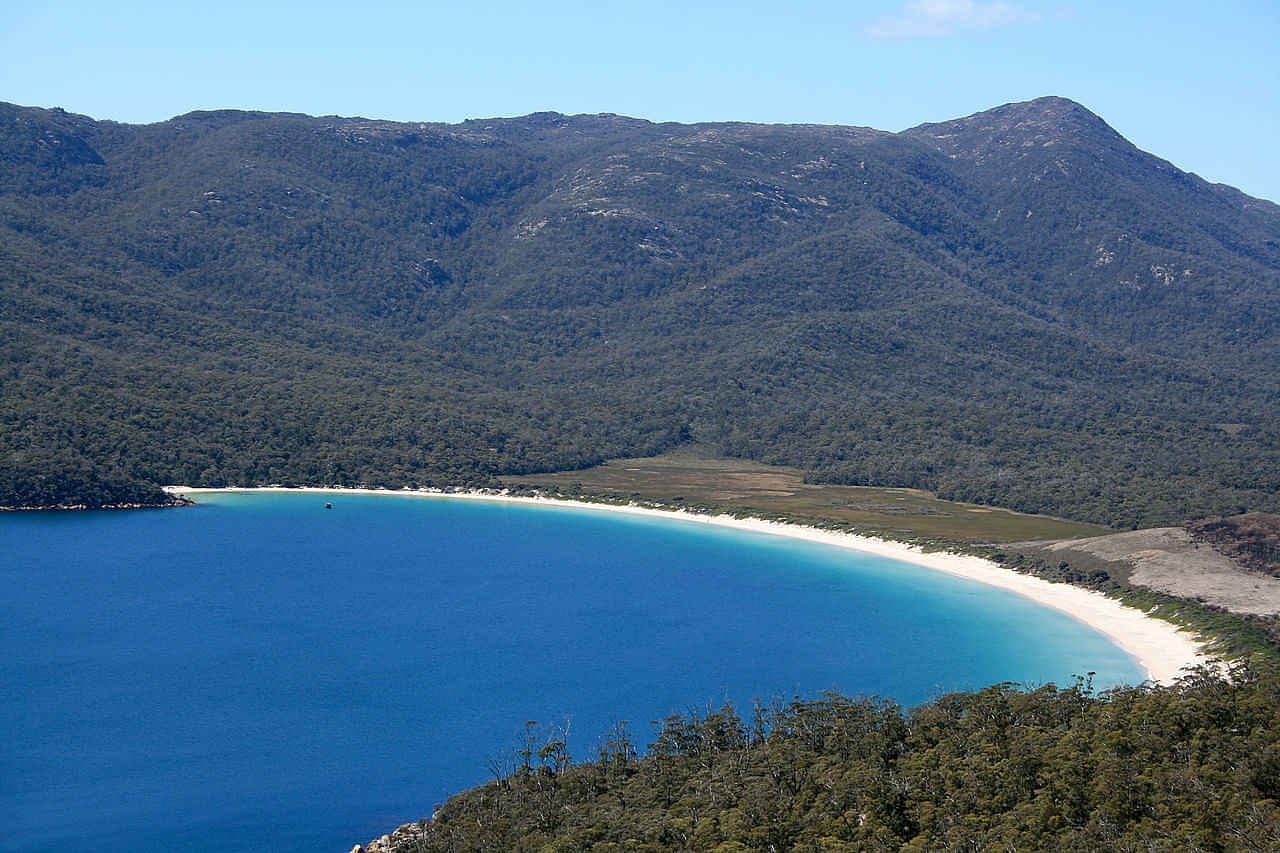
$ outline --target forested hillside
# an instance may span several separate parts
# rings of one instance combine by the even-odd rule
[[[1280,507],[1280,207],[1204,181],[1132,146],[1079,104],[1048,97],[897,134],[854,127],[656,124],[622,117],[545,114],[444,125],[236,112],[194,113],[155,125],[128,126],[50,110],[0,105],[0,389],[0,504],[111,503],[160,483],[481,484],[500,474],[564,469],[696,443],[738,456],[801,467],[823,482],[922,487],[950,497],[1122,526]]]
[[[1173,688],[1133,687],[1096,696],[1083,685],[1020,690],[1009,684],[945,696],[906,713],[888,702],[831,696],[760,708],[745,721],[731,708],[663,719],[642,757],[625,725],[601,738],[598,753],[574,765],[557,731],[531,728],[523,744],[493,764],[494,782],[452,797],[429,821],[403,826],[390,839],[370,845],[369,853],[464,853],[468,851],[808,851],[830,853],[861,851],[1272,851],[1280,848],[1280,756],[1275,676],[1240,670],[1230,682],[1195,673]]]

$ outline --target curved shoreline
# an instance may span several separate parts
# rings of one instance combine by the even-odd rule
[[[1190,633],[1099,593],[1065,583],[1056,583],[1007,569],[983,558],[946,552],[925,552],[917,546],[850,533],[824,530],[792,523],[635,506],[474,491],[405,490],[321,487],[248,487],[206,488],[168,485],[165,490],[174,495],[226,492],[288,492],[398,496],[493,501],[625,513],[715,525],[746,531],[767,533],[845,548],[910,563],[1006,590],[1060,612],[1098,631],[1134,658],[1156,684],[1170,684],[1180,676],[1184,668],[1205,664],[1210,660]]]

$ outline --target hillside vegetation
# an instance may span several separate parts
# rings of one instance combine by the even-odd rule
[[[112,503],[111,495],[161,484],[493,484],[498,476],[581,468],[612,458],[648,456],[693,443],[727,455],[801,469],[814,482],[930,489],[943,497],[1124,527],[1280,507],[1280,207],[1204,181],[1132,146],[1079,104],[1048,97],[895,134],[855,127],[657,124],[611,115],[544,114],[442,125],[225,111],[194,113],[145,127],[102,122],[60,111],[0,105],[0,461],[0,504]]]
[[[625,724],[601,739],[598,754],[581,764],[572,763],[558,734],[531,728],[522,747],[494,764],[495,781],[451,798],[431,820],[405,826],[369,850],[417,853],[480,851],[861,851],[1259,851],[1280,849],[1280,717],[1276,678],[1240,670],[1231,684],[1200,672],[1169,688],[1133,687],[1095,696],[1085,684],[1022,690],[1008,684],[948,695],[908,712],[886,702],[831,695],[761,708],[747,721],[730,708],[663,719],[645,755],[639,756]]]

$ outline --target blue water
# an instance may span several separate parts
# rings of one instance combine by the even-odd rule
[[[0,515],[0,684],[6,700],[0,706],[0,851],[64,851],[74,844],[98,851],[339,851],[428,813],[451,792],[487,781],[490,760],[510,755],[526,720],[568,726],[574,755],[586,757],[614,721],[627,720],[641,745],[652,740],[652,720],[732,700],[748,715],[753,698],[812,696],[822,690],[886,695],[912,705],[945,691],[1003,681],[1069,683],[1073,674],[1094,671],[1099,685],[1142,680],[1137,663],[1089,628],[1013,595],[901,563],[798,540],[605,512],[390,496],[217,494],[191,509],[85,513],[15,513]]]

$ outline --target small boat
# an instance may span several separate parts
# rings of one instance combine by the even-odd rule
[[[334,505],[330,502],[326,502],[325,507],[325,509],[332,509]]]

